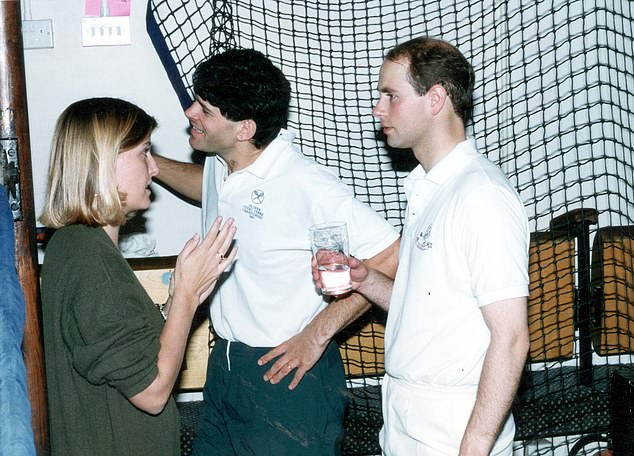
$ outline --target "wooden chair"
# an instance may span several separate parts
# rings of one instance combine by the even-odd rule
[[[597,232],[593,244],[592,277],[593,305],[593,345],[597,354],[604,356],[634,353],[634,226],[612,226],[600,228]]]
[[[569,359],[573,357],[575,329],[574,319],[575,294],[575,242],[566,231],[547,231],[549,232],[532,233],[529,252],[529,284],[528,317],[530,336],[529,362],[534,362]]]

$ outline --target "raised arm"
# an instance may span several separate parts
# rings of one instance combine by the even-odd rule
[[[484,305],[481,309],[484,319],[491,333],[491,340],[485,358],[475,404],[460,446],[460,456],[470,456],[489,455],[499,433],[507,418],[517,390],[529,347],[529,336],[527,322],[527,300],[525,296]]]
[[[294,378],[289,385],[289,389],[294,389],[305,375],[317,362],[334,336],[368,310],[370,305],[365,297],[358,293],[353,293],[343,298],[336,299],[320,312],[300,333],[276,347],[257,361],[261,365],[279,357],[264,376],[264,380],[277,383],[288,374],[295,370]],[[375,256],[363,262],[371,270],[375,270],[384,277],[394,276],[397,268],[400,240],[396,240],[394,243]]]
[[[180,194],[194,201],[200,202],[202,198],[202,188],[203,166],[196,164],[177,161],[158,155],[153,156],[159,168],[159,174],[155,178]]]
[[[218,278],[233,260],[236,254],[235,248],[225,257],[235,234],[235,229],[230,218],[221,230],[219,217],[210,230],[205,239],[201,241],[198,235],[189,240],[178,257],[174,273],[175,277],[173,295],[170,300],[169,313],[160,337],[160,347],[157,364],[158,374],[150,385],[144,390],[129,399],[138,408],[152,414],[157,414],[162,411],[170,396],[180,370],[194,313],[200,303],[204,302],[214,288]]]

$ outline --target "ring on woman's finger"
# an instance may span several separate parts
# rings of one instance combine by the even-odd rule
[[[289,372],[293,370],[293,369],[289,363],[286,367],[287,367],[287,369]]]
[[[224,260],[224,255],[219,252],[216,252],[216,255],[220,261]]]

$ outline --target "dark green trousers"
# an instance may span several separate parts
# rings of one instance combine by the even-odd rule
[[[256,361],[271,348],[255,348],[239,343],[231,342],[227,351],[228,341],[218,339],[209,358],[206,381],[203,393],[204,399],[193,449],[193,456],[247,456],[252,455],[309,456],[329,456],[340,455],[346,397],[346,389],[343,365],[337,345],[333,341],[328,347],[320,360],[304,377],[298,386],[292,391],[287,388],[292,378],[291,373],[275,386],[263,380],[263,375],[274,361],[259,367]]]

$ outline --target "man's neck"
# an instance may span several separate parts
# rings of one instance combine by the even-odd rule
[[[222,156],[223,159],[227,165],[228,171],[228,175],[246,168],[256,161],[265,149],[258,149],[252,146],[239,149],[235,153],[228,157]]]
[[[466,134],[462,125],[449,128],[431,137],[426,141],[413,148],[413,153],[425,171],[428,172],[439,162],[445,157],[460,143],[466,140]]]

